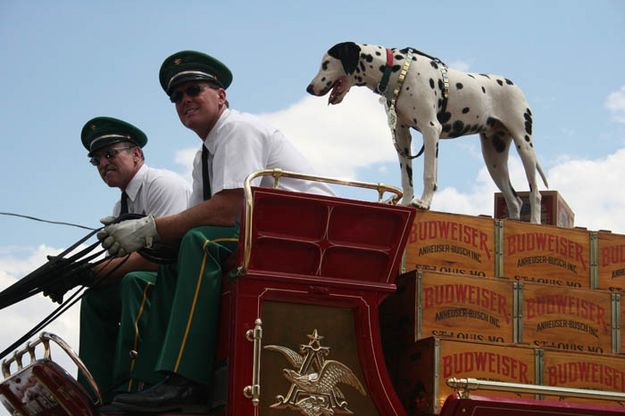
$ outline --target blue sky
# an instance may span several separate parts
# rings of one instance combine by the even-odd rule
[[[97,227],[99,218],[109,214],[119,192],[106,187],[88,161],[78,136],[84,123],[94,116],[114,116],[134,123],[147,133],[146,158],[151,166],[170,169],[188,177],[189,154],[200,145],[197,137],[180,124],[172,106],[158,84],[158,70],[165,57],[182,49],[196,49],[216,56],[232,69],[235,79],[227,94],[235,109],[258,114],[277,125],[309,156],[323,174],[400,185],[399,170],[381,106],[367,89],[354,87],[340,106],[327,107],[326,98],[309,97],[304,90],[316,73],[323,53],[336,43],[348,40],[391,47],[414,47],[462,70],[502,74],[523,88],[534,113],[534,138],[538,156],[553,189],[560,191],[576,214],[576,225],[625,233],[625,191],[621,183],[625,176],[625,4],[620,1],[449,1],[445,2],[397,1],[392,3],[324,1],[223,2],[112,1],[90,2],[59,0],[53,2],[5,0],[0,3],[0,77],[4,84],[0,100],[0,155],[0,210]],[[440,144],[439,191],[434,197],[434,210],[492,215],[494,185],[484,170],[477,136],[469,136]],[[0,289],[34,268],[46,253],[67,247],[85,233],[81,230],[0,216]],[[513,150],[513,183],[518,191],[527,188]],[[420,192],[421,158],[415,162],[415,191]],[[74,342],[77,336],[75,321],[62,328]],[[34,308],[40,318],[50,305],[42,300]],[[413,148],[420,148],[421,136],[413,133]]]

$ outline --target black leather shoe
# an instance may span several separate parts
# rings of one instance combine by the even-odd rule
[[[209,398],[207,386],[192,381],[176,374],[171,374],[162,382],[148,389],[136,393],[120,394],[114,397],[113,401],[113,405],[127,412],[133,412],[156,413],[170,411],[180,411],[186,413],[209,412]]]

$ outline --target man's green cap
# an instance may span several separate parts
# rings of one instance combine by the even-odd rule
[[[88,156],[93,156],[93,153],[99,149],[116,143],[129,141],[142,148],[147,142],[147,136],[139,129],[131,124],[121,120],[110,117],[97,117],[88,121],[83,127],[81,133],[81,141],[85,148],[89,151]]]
[[[215,58],[203,53],[195,51],[180,51],[165,59],[160,69],[159,76],[160,83],[165,92],[170,95],[176,86],[184,82],[193,81],[210,81],[215,82],[220,85],[226,90],[231,83],[233,77],[230,70],[221,62]]]

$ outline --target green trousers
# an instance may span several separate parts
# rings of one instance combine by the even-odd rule
[[[126,274],[119,282],[89,289],[81,301],[79,355],[95,379],[102,393],[104,402],[109,402],[116,393],[136,391],[138,382],[133,374],[137,355],[132,351],[141,351],[143,332],[147,322],[151,294],[156,277],[156,272],[137,271]],[[79,374],[79,381],[87,387],[85,377]]]
[[[185,234],[180,245],[177,264],[162,266],[159,271],[152,297],[152,305],[145,334],[144,343],[137,360],[136,375],[141,379],[151,383],[155,383],[162,380],[164,374],[173,372],[200,383],[210,384],[215,357],[219,317],[219,305],[224,262],[238,246],[239,227],[202,226],[192,229]]]

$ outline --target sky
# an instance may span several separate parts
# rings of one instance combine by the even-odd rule
[[[97,116],[119,117],[140,127],[150,140],[144,149],[149,166],[170,169],[190,180],[191,157],[201,144],[195,134],[183,127],[157,79],[161,61],[176,51],[191,49],[211,54],[227,64],[235,76],[227,95],[232,108],[258,115],[282,130],[313,163],[321,175],[400,185],[400,173],[382,105],[368,89],[353,87],[341,105],[327,106],[327,97],[311,97],[304,91],[319,69],[322,55],[337,42],[349,41],[401,48],[412,47],[437,57],[458,70],[499,74],[512,80],[524,90],[533,112],[535,149],[549,182],[549,190],[558,190],[575,214],[575,226],[625,233],[625,121],[625,1],[536,0],[427,2],[414,0],[383,3],[376,1],[241,1],[217,2],[188,0],[184,2],[154,0],[85,2],[74,0],[38,1],[1,0],[0,5],[0,79],[4,83],[0,101],[0,211],[98,227],[98,219],[110,213],[120,191],[106,187],[88,161],[79,134],[86,121]],[[497,191],[484,166],[477,135],[442,141],[439,150],[439,181],[431,209],[456,213],[493,215],[493,194]],[[0,289],[7,287],[43,263],[46,255],[58,253],[86,234],[86,230],[0,215]],[[4,349],[54,308],[46,298],[37,296],[1,311],[0,348]],[[69,311],[48,329],[78,348],[78,307]],[[512,185],[519,191],[528,190],[516,151],[511,150]],[[415,193],[421,194],[422,159],[414,160]],[[374,200],[376,195],[340,188],[340,196]],[[413,131],[413,152],[423,143],[420,134]]]

